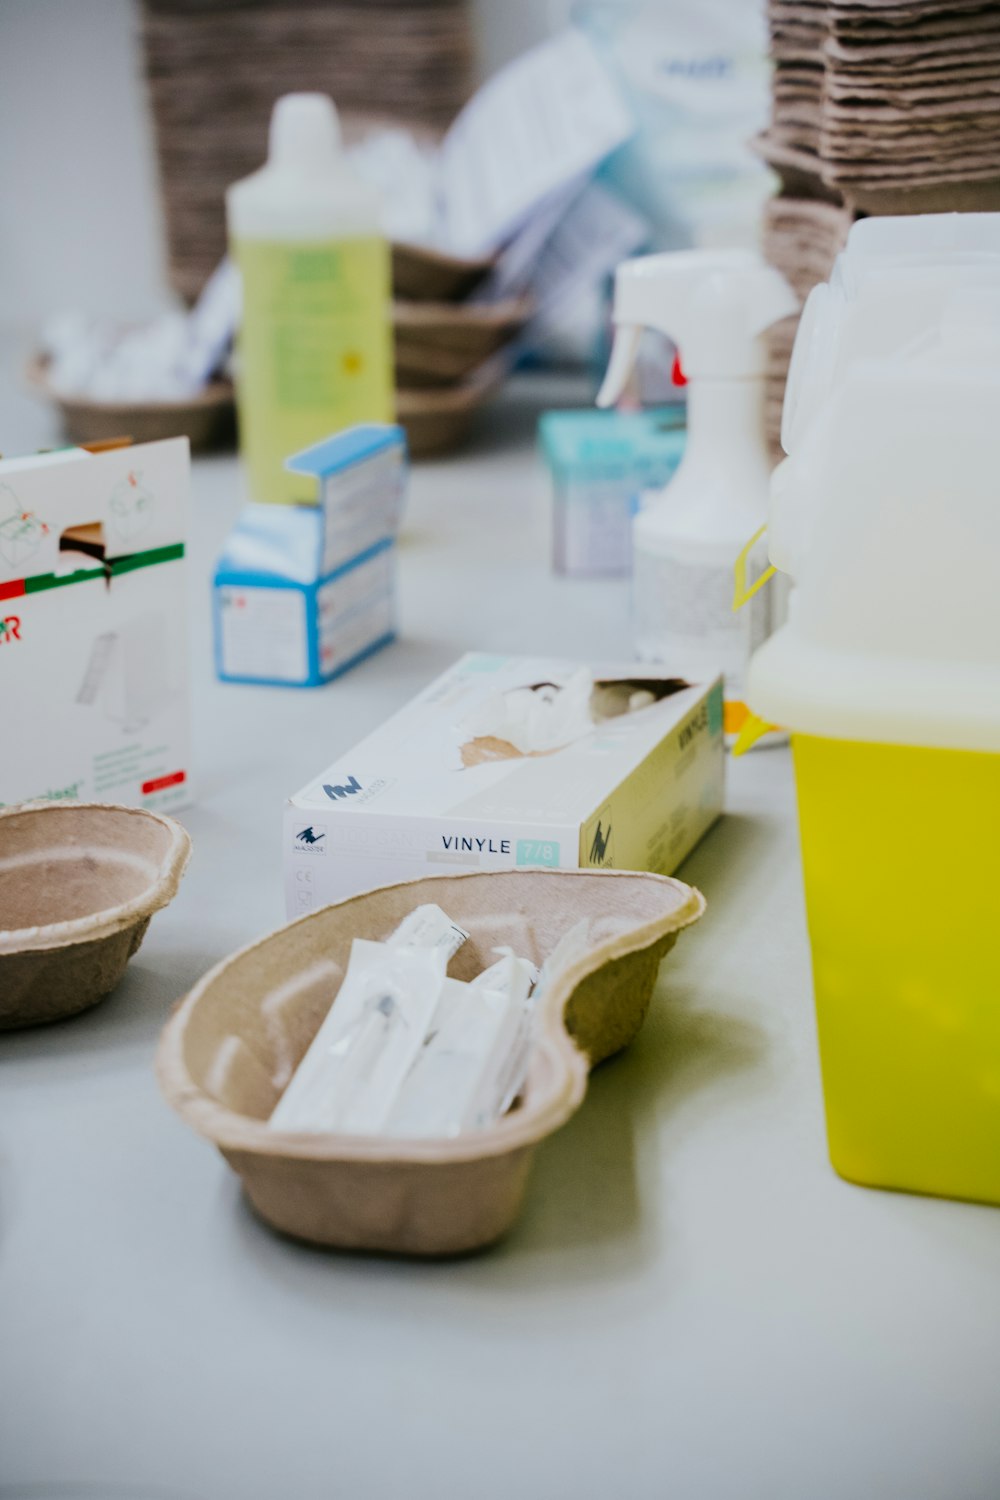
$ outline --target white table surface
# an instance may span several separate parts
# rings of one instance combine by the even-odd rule
[[[679,872],[707,893],[709,914],[666,961],[652,1014],[633,1049],[596,1072],[582,1112],[539,1152],[522,1220],[504,1244],[476,1258],[434,1265],[318,1252],[278,1238],[251,1215],[226,1164],[160,1101],[150,1065],[170,1005],[217,959],[282,922],[279,840],[282,800],[466,649],[628,655],[626,586],[552,578],[546,486],[532,444],[539,390],[523,387],[496,412],[467,456],[416,468],[401,558],[402,641],[327,689],[301,691],[218,685],[210,661],[208,582],[213,559],[240,503],[236,463],[225,456],[196,464],[191,555],[197,803],[182,815],[196,850],[179,898],[155,920],[119,991],[91,1014],[54,1028],[0,1036],[0,1497],[86,1495],[98,1500],[510,1500],[996,1500],[1000,1493],[1000,1212],[860,1189],[838,1180],[826,1158],[788,753],[761,751],[731,765],[729,813]],[[0,414],[0,447],[11,453],[45,439],[47,420],[12,394]]]

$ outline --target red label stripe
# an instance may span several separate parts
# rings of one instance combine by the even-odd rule
[[[0,600],[24,596],[25,592],[25,579],[19,579],[6,582],[0,582]]]
[[[156,778],[143,783],[141,789],[142,795],[148,795],[173,786],[181,784],[186,780],[186,773],[183,769],[173,773]]]

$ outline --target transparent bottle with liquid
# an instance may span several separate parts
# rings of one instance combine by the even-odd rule
[[[226,201],[230,250],[241,274],[243,309],[238,347],[237,392],[241,447],[251,500],[267,503],[308,503],[316,499],[310,477],[287,472],[283,464],[288,456],[354,423],[392,421],[393,409],[390,250],[381,232],[378,198],[352,175],[344,158],[337,114],[331,99],[321,94],[290,94],[276,101],[271,121],[268,160],[260,170],[229,188]]]

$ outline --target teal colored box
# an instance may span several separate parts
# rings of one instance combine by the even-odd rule
[[[560,859],[561,847],[559,843],[551,840],[527,839],[518,839],[516,846],[516,864],[520,866],[560,868]]]
[[[631,573],[631,525],[642,491],[661,488],[670,481],[683,456],[686,433],[683,406],[628,412],[591,410],[555,411],[544,414],[539,423],[539,442],[553,481],[553,568],[560,573],[578,576],[621,576]]]

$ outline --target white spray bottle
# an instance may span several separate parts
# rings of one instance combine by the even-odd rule
[[[642,660],[661,661],[696,680],[724,672],[727,736],[738,732],[746,715],[743,690],[749,654],[768,634],[770,609],[766,592],[758,593],[744,609],[734,613],[734,564],[752,536],[767,522],[771,462],[766,448],[763,417],[765,350],[762,335],[771,324],[797,311],[798,301],[785,279],[753,250],[669,252],[626,261],[617,269],[614,300],[615,339],[597,405],[610,406],[621,397],[634,363],[644,327],[665,333],[677,345],[687,382],[688,434],[683,458],[669,486],[647,498],[633,525],[634,611],[637,656]]]

